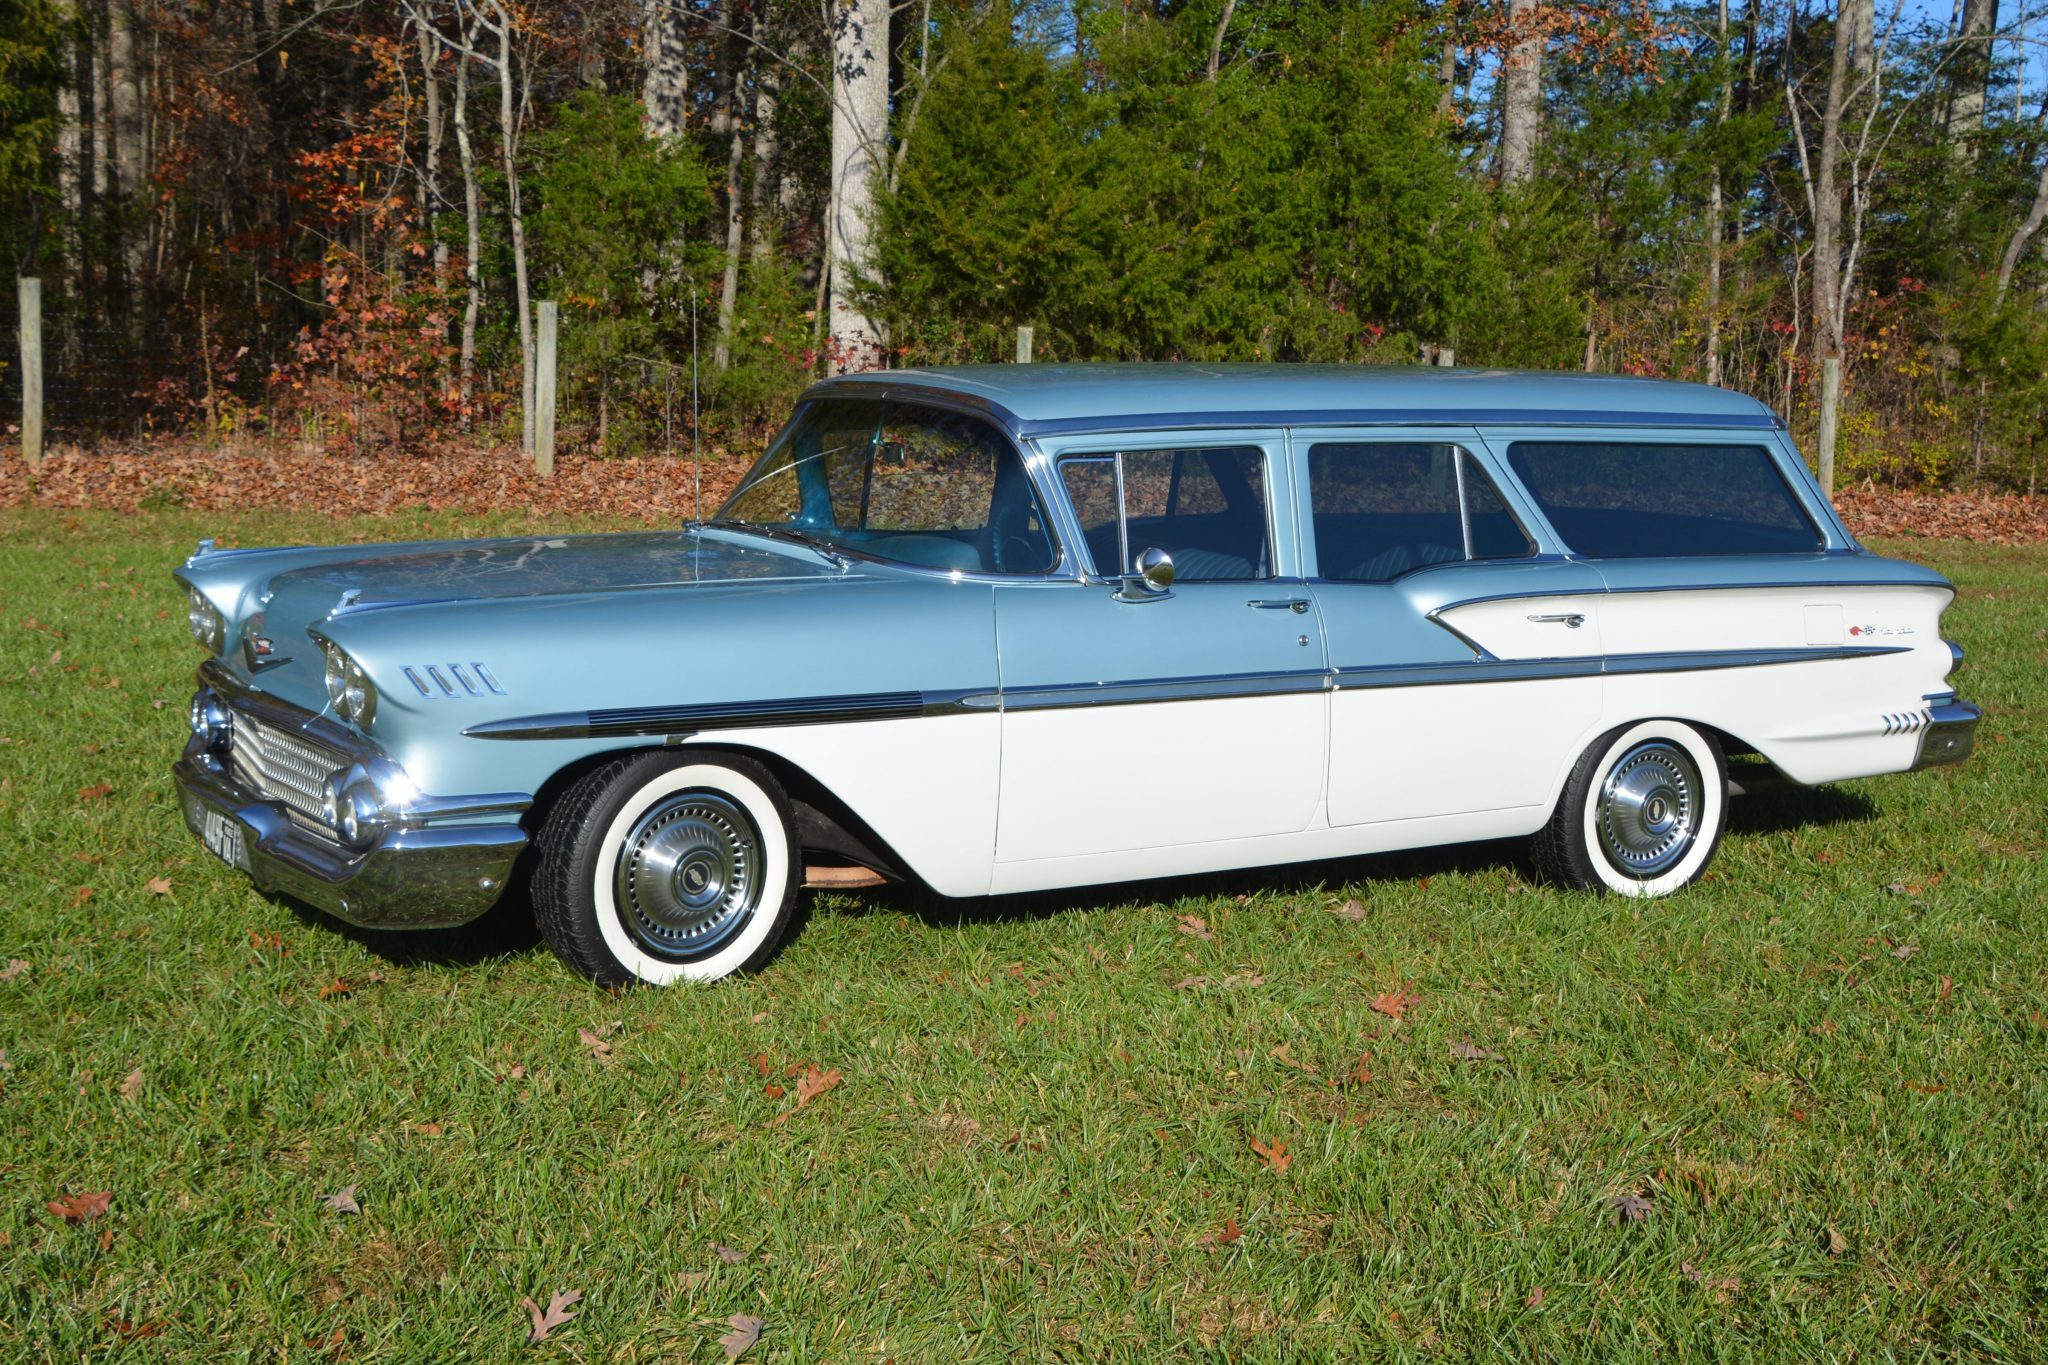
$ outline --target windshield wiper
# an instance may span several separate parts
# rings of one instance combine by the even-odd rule
[[[788,527],[763,524],[741,519],[711,519],[690,523],[691,527],[732,530],[753,534],[807,548],[842,569],[850,566],[852,558],[828,541],[808,533]]]

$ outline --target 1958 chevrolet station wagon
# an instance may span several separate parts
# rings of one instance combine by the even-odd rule
[[[1954,588],[1936,572],[1861,549],[1820,493],[1778,421],[1754,400],[1707,387],[1596,376],[1275,366],[1002,366],[867,373],[819,383],[716,516],[669,532],[197,553],[178,571],[206,659],[176,780],[191,830],[260,885],[368,927],[444,926],[471,920],[524,881],[544,936],[570,966],[606,984],[712,978],[765,963],[786,931],[807,864],[859,867],[961,898],[1525,835],[1548,875],[1585,890],[1661,897],[1700,877],[1726,825],[1728,753],[1757,753],[1796,783],[1821,783],[1955,762],[1969,755],[1979,714],[1947,682],[1962,653],[1939,633]]]

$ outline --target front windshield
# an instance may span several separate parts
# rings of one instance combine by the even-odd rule
[[[898,401],[834,398],[807,404],[726,502],[716,520],[797,532],[826,544],[866,555],[933,568],[1008,574],[1044,573],[1052,568],[1056,558],[1044,511],[1015,449],[995,428],[978,418]]]

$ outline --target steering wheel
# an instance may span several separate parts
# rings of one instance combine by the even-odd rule
[[[994,572],[1005,573],[1043,572],[1048,569],[1045,534],[1042,528],[1034,531],[1031,525],[1034,509],[1027,499],[1002,499],[994,511],[989,528],[991,566]]]

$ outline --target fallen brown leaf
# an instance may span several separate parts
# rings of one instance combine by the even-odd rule
[[[1951,977],[1944,975],[1939,980],[1937,991],[1937,1001],[1944,1001],[1950,998],[1953,988],[1953,981]]]
[[[333,981],[321,987],[318,992],[318,997],[323,1000],[351,995],[353,987],[350,982],[342,978],[338,978]]]
[[[775,1100],[782,1098],[786,1093],[783,1087],[773,1082],[770,1082],[764,1085],[764,1094],[768,1099]]]
[[[1173,985],[1175,990],[1198,990],[1206,987],[1211,984],[1210,977],[1199,975],[1183,977]]]
[[[1269,1050],[1268,1056],[1282,1065],[1304,1073],[1312,1077],[1320,1075],[1315,1068],[1298,1060],[1292,1055],[1290,1044],[1282,1043]]]
[[[427,1122],[415,1122],[410,1125],[414,1132],[423,1136],[441,1136],[445,1130],[441,1123],[429,1121]]]
[[[747,1351],[760,1337],[764,1322],[761,1318],[743,1314],[734,1314],[728,1320],[731,1331],[719,1338],[719,1344],[724,1348],[726,1359],[734,1360]]]
[[[1847,1253],[1850,1248],[1849,1242],[1834,1224],[1830,1223],[1825,1228],[1824,1246],[1828,1255],[1838,1257]]]
[[[765,1078],[773,1072],[774,1068],[772,1062],[765,1053],[757,1053],[752,1059],[752,1063],[759,1075]]]
[[[1359,900],[1354,898],[1347,900],[1338,906],[1326,907],[1327,913],[1352,921],[1361,921],[1367,916],[1366,906]]]
[[[146,884],[145,891],[155,895],[168,895],[172,889],[172,883],[168,877],[157,877],[149,880]]]
[[[721,1242],[715,1242],[711,1244],[711,1251],[723,1262],[729,1264],[737,1264],[742,1263],[747,1259],[745,1254]]]
[[[1652,1200],[1633,1191],[1611,1197],[1606,1205],[1619,1223],[1642,1222],[1647,1218],[1653,1207]]]
[[[1420,996],[1405,986],[1395,991],[1379,995],[1370,1002],[1371,1009],[1397,1021],[1401,1020],[1409,1009],[1419,1002]]]
[[[1466,1061],[1480,1061],[1492,1059],[1495,1054],[1472,1043],[1465,1039],[1456,1039],[1450,1045],[1450,1051],[1455,1058]]]
[[[596,1033],[586,1028],[578,1028],[579,1039],[587,1051],[587,1055],[593,1060],[603,1061],[610,1059],[613,1053],[612,1045]]]
[[[356,1185],[352,1183],[332,1193],[318,1195],[320,1203],[327,1209],[341,1214],[360,1215],[361,1209],[355,1197]]]
[[[30,970],[30,964],[27,960],[16,958],[9,960],[4,968],[0,968],[0,982],[10,981]]]
[[[46,1202],[46,1209],[53,1215],[73,1226],[96,1219],[105,1214],[110,1206],[112,1195],[110,1190],[87,1193],[65,1194]]]
[[[815,1065],[807,1068],[805,1074],[798,1082],[796,1089],[797,1105],[801,1108],[837,1087],[841,1082],[842,1076],[839,1070],[820,1071]]]
[[[1547,1290],[1540,1285],[1531,1290],[1525,1299],[1525,1306],[1531,1309],[1540,1308],[1547,1297]]]
[[[111,1225],[104,1227],[98,1240],[99,1249],[103,1252],[110,1250],[113,1242],[113,1230]]]
[[[1177,926],[1179,932],[1203,941],[1212,941],[1214,936],[1209,930],[1204,919],[1194,915],[1183,915],[1178,917]]]
[[[1288,1152],[1286,1143],[1277,1141],[1269,1145],[1261,1139],[1254,1138],[1250,1144],[1253,1151],[1265,1160],[1270,1170],[1277,1174],[1283,1174],[1290,1168],[1293,1158]]]
[[[77,795],[80,802],[93,802],[104,798],[112,793],[114,789],[111,783],[101,783],[79,788]]]
[[[81,886],[76,888],[72,894],[71,903],[73,907],[82,906],[95,894],[95,888],[88,886]]]
[[[1908,959],[1919,951],[1919,946],[1915,944],[1900,944],[1890,951],[1895,958],[1902,960]]]
[[[546,1340],[553,1330],[571,1321],[576,1315],[567,1311],[583,1298],[582,1291],[556,1291],[544,1311],[530,1296],[522,1299],[522,1305],[531,1315],[533,1322],[526,1342],[530,1345]]]
[[[139,1065],[125,1076],[118,1088],[121,1096],[126,1099],[133,1100],[138,1096],[144,1086],[144,1071]]]
[[[1224,1225],[1215,1236],[1216,1243],[1220,1245],[1227,1245],[1235,1242],[1242,1237],[1242,1229],[1234,1216],[1228,1216]]]

